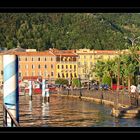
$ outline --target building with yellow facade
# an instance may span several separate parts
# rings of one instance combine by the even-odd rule
[[[73,78],[77,78],[78,76],[77,58],[78,56],[75,52],[74,50],[64,50],[50,49],[50,50],[56,57],[56,79],[58,78],[62,78],[67,79],[69,80],[69,84]]]
[[[77,63],[78,67],[78,74],[79,74],[82,81],[86,81],[86,79],[91,79],[91,74],[90,74],[91,72],[95,61],[94,60],[94,50],[86,49],[78,49],[80,50],[76,50],[76,54],[78,55]]]
[[[98,61],[105,61],[113,59],[117,56],[118,56],[118,51],[110,50],[98,50],[82,49],[78,49],[80,50],[76,50],[76,52],[78,56],[77,65],[78,63],[78,72],[81,78],[81,80],[86,82],[86,81],[94,79],[94,75],[93,71],[95,63]]]

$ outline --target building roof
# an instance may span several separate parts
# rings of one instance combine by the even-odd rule
[[[94,54],[118,54],[118,51],[114,50],[96,50],[95,49]]]
[[[14,48],[6,51],[10,52],[25,52],[27,50],[20,47],[16,47],[18,48]]]
[[[16,52],[15,54],[22,56],[55,56],[48,51],[44,52]]]
[[[48,51],[44,52],[10,52],[6,51],[0,54],[13,54],[21,56],[55,56],[53,54]]]
[[[63,50],[53,49],[48,50],[56,56],[76,56],[74,57],[78,56],[75,52],[75,50]]]

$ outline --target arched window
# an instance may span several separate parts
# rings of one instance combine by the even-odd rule
[[[38,66],[39,70],[41,66],[40,67],[40,63]]]

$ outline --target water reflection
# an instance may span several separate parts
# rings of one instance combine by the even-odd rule
[[[49,102],[45,102],[47,103],[42,103],[42,117],[44,118],[49,117]]]
[[[29,101],[29,98],[22,96],[20,98],[20,125],[24,127],[24,126],[29,127],[99,127],[97,126],[104,127],[111,127],[132,126],[140,126],[140,121],[135,119],[116,119],[110,115],[111,108],[98,104],[96,104],[84,101],[80,101],[79,99],[74,99],[62,97],[58,97],[51,94],[51,98],[50,102],[42,103],[41,96],[39,95],[34,95],[32,102]]]
[[[32,111],[32,100],[29,100],[29,111]]]

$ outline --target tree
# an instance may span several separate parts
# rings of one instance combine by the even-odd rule
[[[69,85],[67,84],[69,83],[67,79],[58,78],[60,79],[56,79],[55,84],[65,85]]]
[[[74,86],[79,87],[80,87],[80,82],[82,82],[78,79],[80,78],[76,78],[72,80],[72,86],[76,87]]]
[[[105,66],[105,62],[99,61],[98,60],[96,64],[95,62],[95,65],[93,69],[93,74],[95,71],[95,75],[98,79],[99,81],[99,85],[102,81],[102,78],[104,74]]]
[[[110,87],[111,85],[111,80],[110,76],[104,75],[102,79],[102,83],[105,84],[109,85]]]
[[[110,77],[111,81],[110,82],[111,89],[112,87],[113,81],[113,77],[115,73],[114,72],[115,61],[113,60],[107,60],[109,61],[105,62],[105,74]]]
[[[128,90],[130,93],[130,87],[132,79],[133,77],[134,79],[134,75],[137,69],[135,68],[138,66],[138,62],[129,54],[121,56],[121,61],[123,62],[124,72],[124,76],[127,77],[128,81]]]

